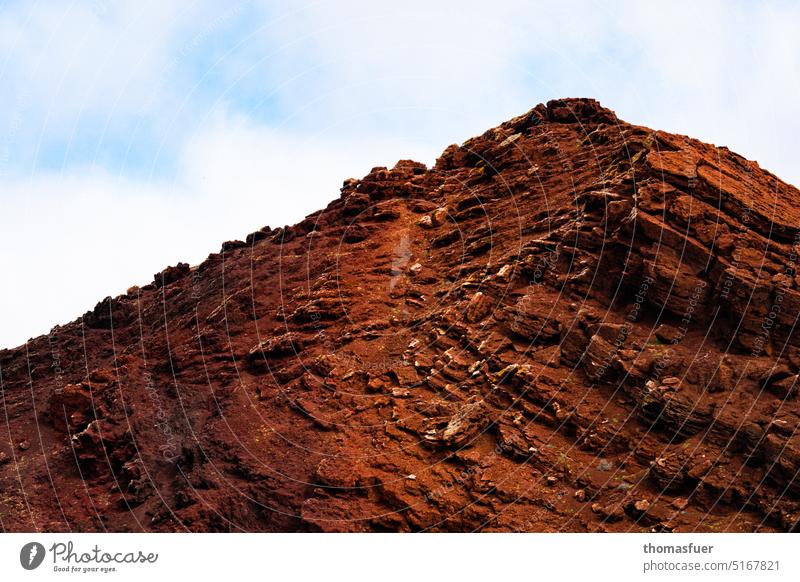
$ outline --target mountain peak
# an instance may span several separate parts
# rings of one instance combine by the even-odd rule
[[[0,483],[11,498],[28,500],[4,511],[3,528],[13,530],[473,531],[640,531],[793,531],[800,511],[798,404],[800,277],[794,272],[800,235],[800,191],[735,153],[690,138],[629,124],[591,98],[552,100],[443,152],[432,168],[408,159],[345,181],[328,206],[292,226],[260,229],[242,241],[229,241],[196,268],[179,263],[118,298],[107,298],[81,318],[19,348],[0,352],[0,371],[11,439],[0,444]]]

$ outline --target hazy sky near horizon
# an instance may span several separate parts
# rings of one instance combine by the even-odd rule
[[[595,97],[626,121],[685,134],[735,150],[795,185],[800,185],[796,140],[800,126],[800,5],[790,2],[639,2],[315,1],[167,2],[140,0],[0,1],[0,307],[0,347],[13,347],[91,309],[99,299],[151,281],[154,273],[180,261],[199,263],[225,240],[240,238],[262,226],[292,224],[335,198],[343,179],[407,157],[429,163],[444,149],[549,99],[568,96]]]

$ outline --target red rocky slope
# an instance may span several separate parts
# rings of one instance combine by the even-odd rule
[[[0,526],[3,530],[290,531],[492,531],[787,531],[797,527],[800,510],[798,403],[800,277],[794,272],[800,233],[800,192],[739,155],[692,139],[627,124],[591,99],[552,101],[443,153],[432,169],[408,160],[345,182],[340,198],[295,226],[254,232],[243,242],[230,242],[196,268],[181,264],[156,275],[153,283],[100,303],[83,317],[19,348],[0,352],[4,429],[0,446]]]

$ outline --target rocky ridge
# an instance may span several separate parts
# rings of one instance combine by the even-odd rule
[[[798,404],[800,277],[794,269],[800,240],[800,191],[724,147],[625,123],[590,98],[549,102],[444,152],[432,168],[407,160],[344,182],[339,198],[293,227],[263,228],[241,241],[230,241],[196,268],[183,263],[155,275],[152,283],[104,300],[84,316],[16,349],[0,351],[4,435],[0,443],[0,529],[16,531],[794,531],[800,518],[800,410]]]

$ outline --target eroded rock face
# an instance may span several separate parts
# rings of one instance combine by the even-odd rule
[[[242,241],[231,241],[196,268],[181,263],[156,275],[153,283],[101,302],[83,317],[17,349],[0,351],[7,440],[0,442],[1,525],[8,530],[302,531],[755,531],[795,531],[800,517],[800,409],[798,405],[800,278],[795,271],[800,241],[800,192],[727,149],[625,123],[590,98],[551,101],[444,152],[432,169],[408,160],[344,182],[339,198],[296,225],[256,231]]]

